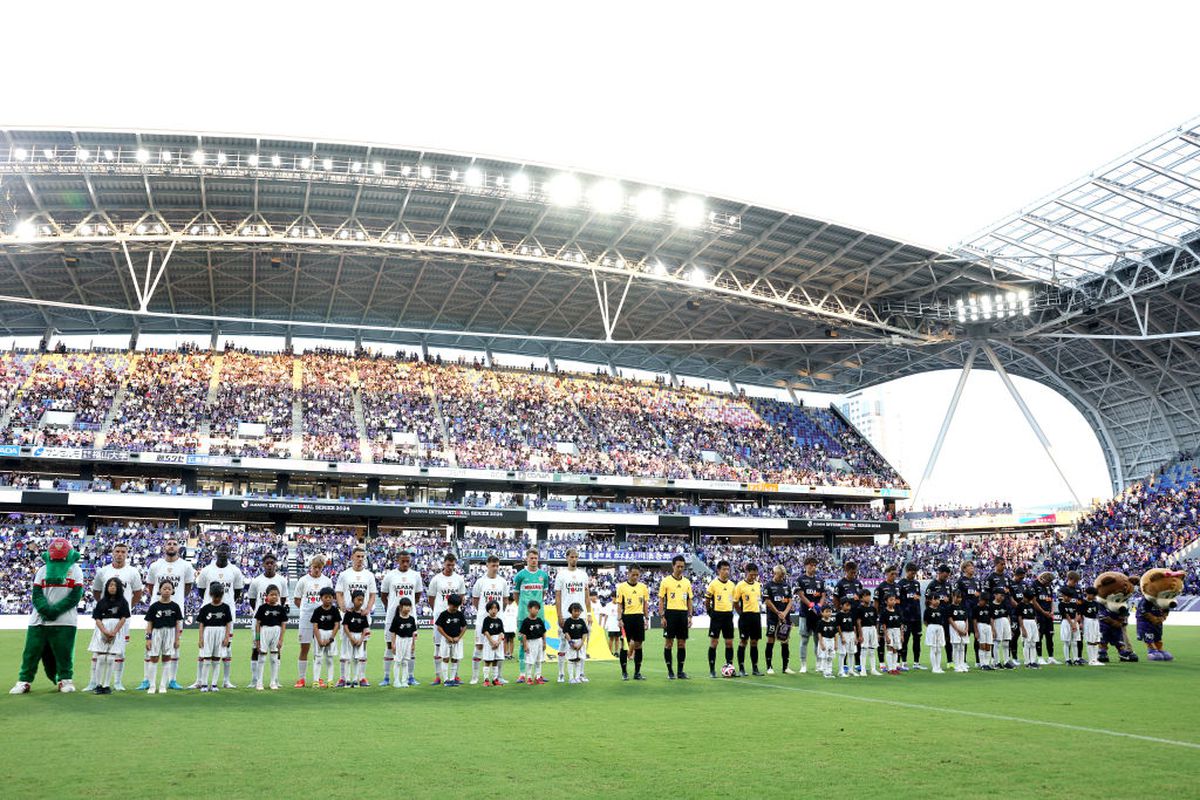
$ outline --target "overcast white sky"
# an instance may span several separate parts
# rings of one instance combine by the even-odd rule
[[[566,165],[730,196],[836,221],[934,247],[945,247],[1198,113],[1194,49],[1181,32],[1197,30],[1200,3],[1066,2],[826,4],[727,2],[653,3],[366,4],[120,3],[78,18],[29,3],[4,9],[7,71],[0,124],[221,131],[370,141],[481,153]],[[1084,495],[1101,494],[1108,484],[1101,476],[1079,477]],[[986,468],[1021,479],[1017,462]]]

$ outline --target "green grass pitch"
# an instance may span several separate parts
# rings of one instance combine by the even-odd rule
[[[660,648],[652,638],[644,667],[650,681],[622,683],[616,662],[592,662],[587,685],[432,688],[428,638],[419,641],[418,676],[426,685],[410,689],[294,690],[296,645],[290,630],[280,677],[290,687],[273,693],[241,689],[208,696],[191,690],[155,697],[132,691],[110,696],[58,695],[40,674],[30,695],[2,699],[4,798],[81,796],[112,797],[413,796],[592,796],[899,797],[1052,797],[1076,794],[1189,795],[1200,770],[1200,628],[1168,628],[1167,641],[1178,660],[1172,663],[1113,664],[1102,668],[1050,667],[1037,672],[948,674],[828,680],[814,674],[714,681],[707,678],[706,642],[694,641],[689,651],[690,682],[667,682]],[[14,681],[24,633],[2,632],[0,658]],[[248,684],[248,637],[240,631],[235,642],[234,683]],[[133,640],[124,684],[136,687],[142,673],[140,642]],[[77,636],[76,682],[81,688],[88,676],[87,633]],[[379,679],[382,654],[376,642],[368,678]],[[195,661],[183,661],[180,678],[185,685],[194,678]],[[546,675],[553,681],[557,666],[547,662]]]

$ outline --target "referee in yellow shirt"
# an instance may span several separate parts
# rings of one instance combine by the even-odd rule
[[[753,676],[763,676],[758,667],[759,662],[758,643],[762,636],[762,585],[758,580],[758,566],[752,563],[745,566],[745,578],[738,582],[734,590],[734,602],[739,615],[738,620],[739,637],[738,656],[739,675],[745,677],[745,653],[749,642]]]
[[[664,632],[664,659],[667,666],[668,678],[672,680],[676,678],[676,672],[672,667],[671,652],[673,643],[677,643],[678,678],[683,679],[689,678],[683,669],[686,656],[686,643],[692,620],[692,605],[693,593],[690,580],[684,576],[685,558],[681,555],[676,555],[672,560],[672,574],[661,581],[659,588],[659,598],[661,621]]]
[[[707,586],[705,600],[710,621],[708,659],[710,670],[710,678],[716,678],[716,656],[719,639],[723,635],[725,642],[725,663],[733,665],[734,613],[734,597],[735,585],[730,578],[730,563],[722,559],[717,566],[717,576]]]
[[[639,582],[641,570],[636,564],[628,568],[627,580],[618,585],[616,602],[621,622],[621,630],[623,635],[620,658],[623,680],[629,680],[628,669],[628,653],[625,647],[626,643],[633,656],[635,671],[634,680],[646,680],[641,674],[642,657],[642,649],[649,620],[649,590],[645,584]]]

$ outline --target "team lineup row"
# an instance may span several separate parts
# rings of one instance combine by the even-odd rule
[[[482,672],[485,685],[504,685],[501,668],[517,646],[521,682],[541,683],[548,625],[540,607],[550,582],[533,548],[511,583],[498,575],[499,558],[489,556],[486,575],[475,582],[470,595],[452,553],[426,586],[405,552],[379,585],[364,565],[365,551],[358,548],[335,582],[323,573],[324,559],[315,557],[290,592],[271,555],[264,558],[262,574],[248,582],[230,561],[228,545],[218,545],[215,560],[198,572],[178,555],[178,542],[170,539],[146,576],[157,598],[145,616],[146,656],[142,688],[152,693],[181,687],[176,680],[183,635],[183,613],[175,595],[193,589],[202,595],[195,689],[229,687],[235,604],[245,594],[253,610],[252,685],[264,689],[264,667],[270,666],[269,688],[277,688],[280,659],[292,604],[300,609],[297,688],[309,685],[310,654],[316,662],[315,686],[333,685],[334,664],[341,664],[336,686],[365,686],[371,611],[379,596],[385,608],[384,685],[415,686],[416,609],[423,597],[433,609],[435,685],[457,686],[469,605],[476,613],[472,684]],[[767,674],[773,674],[773,647],[779,643],[783,672],[791,675],[789,638],[794,616],[801,635],[801,672],[807,672],[808,640],[813,639],[817,670],[827,677],[876,674],[907,671],[909,644],[918,670],[922,637],[929,650],[932,671],[940,672],[944,652],[956,672],[967,672],[966,649],[973,641],[977,665],[984,670],[1015,667],[1017,643],[1023,641],[1025,666],[1053,663],[1054,594],[1044,575],[1030,585],[1007,576],[1002,558],[985,581],[977,580],[970,561],[952,586],[946,564],[922,592],[914,565],[906,565],[906,578],[897,582],[894,566],[872,593],[859,581],[852,561],[832,592],[815,574],[816,560],[810,558],[794,587],[778,565],[767,584],[759,583],[756,565],[744,565],[745,578],[733,583],[725,560],[704,593],[709,619],[708,673],[716,678],[718,644],[725,639],[723,675],[745,674],[745,655],[749,653],[754,676],[759,675],[758,646],[765,633]],[[111,564],[98,570],[91,588],[97,600],[89,688],[103,694],[121,688],[131,608],[146,588],[137,570],[126,563],[126,547],[116,545]],[[587,574],[569,551],[567,568],[559,571],[554,587],[558,626],[559,679],[583,684],[593,610]],[[635,566],[598,613],[611,652],[620,658],[623,678],[642,680],[642,652],[649,620],[650,591]],[[1057,591],[1059,626],[1068,664],[1102,664],[1104,608],[1091,587],[1083,593],[1073,572]],[[685,664],[693,591],[682,556],[674,557],[671,574],[658,586],[668,679],[687,678]],[[35,609],[29,624],[76,624],[74,613],[46,622]],[[738,669],[733,666],[733,640],[738,639]],[[1050,662],[1041,659],[1043,642],[1049,648]]]

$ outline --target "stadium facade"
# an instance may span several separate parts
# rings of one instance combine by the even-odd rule
[[[748,203],[527,163],[367,144],[198,133],[12,129],[0,132],[0,273],[3,277],[0,329],[11,335],[168,333],[302,336],[523,354],[729,382],[843,394],[901,376],[979,363],[1037,380],[1063,393],[1096,429],[1115,489],[1200,443],[1200,354],[1189,334],[1199,328],[1200,123],[1175,129],[944,252]]]

